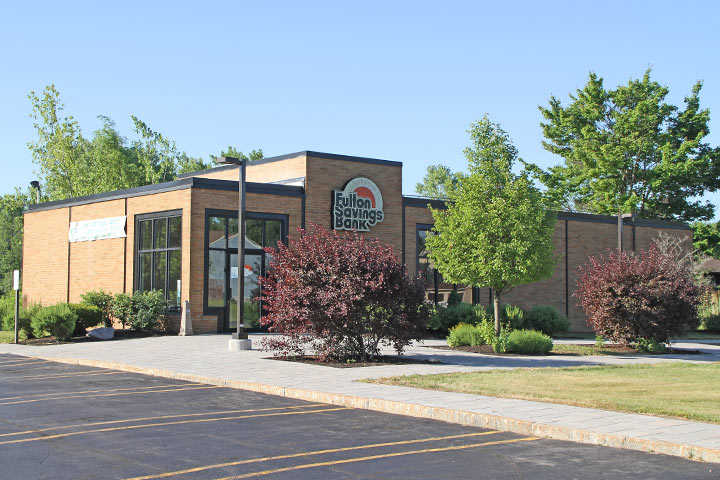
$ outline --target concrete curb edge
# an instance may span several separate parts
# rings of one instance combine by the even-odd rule
[[[716,463],[720,463],[720,449],[715,449],[686,444],[595,432],[581,429],[547,424],[489,414],[365,397],[339,394],[276,386],[238,380],[232,380],[181,373],[108,361],[57,357],[27,356],[59,363],[95,367],[218,386],[250,391],[312,402],[329,404],[447,422],[551,439],[670,455],[695,460]]]

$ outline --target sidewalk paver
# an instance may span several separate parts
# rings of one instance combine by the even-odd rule
[[[229,352],[226,346],[229,336],[203,335],[191,337],[156,337],[131,340],[40,346],[0,344],[0,352],[92,366],[97,366],[233,387],[301,399],[435,419],[557,439],[663,453],[720,463],[720,425],[547,403],[357,382],[364,379],[398,375],[461,372],[501,368],[577,366],[582,365],[615,365],[680,361],[699,363],[720,362],[720,346],[704,343],[682,342],[676,345],[682,348],[702,349],[706,355],[654,356],[610,356],[496,357],[430,348],[445,343],[441,341],[427,341],[406,350],[408,356],[442,362],[433,364],[387,365],[341,369],[267,359],[270,353],[257,351]],[[262,336],[253,336],[256,345]]]

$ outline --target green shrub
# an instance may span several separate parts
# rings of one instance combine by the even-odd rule
[[[447,334],[451,328],[461,323],[475,325],[478,321],[478,316],[476,310],[472,305],[465,303],[460,303],[450,307],[437,306],[434,313],[430,318],[428,325],[429,329],[440,334]]]
[[[19,309],[18,320],[18,331],[24,333],[26,338],[34,338],[31,322],[32,316],[39,310],[40,306],[36,304],[32,304],[27,308],[22,307]],[[2,318],[2,329],[5,330],[14,332],[14,306],[13,309]]]
[[[130,327],[134,330],[152,330],[157,325],[159,320],[167,311],[167,301],[166,303],[164,292],[160,290],[152,290],[145,292],[135,292],[132,297],[132,314],[130,317]]]
[[[642,352],[653,353],[666,353],[667,349],[665,345],[659,342],[654,338],[645,339],[647,338],[641,338],[637,340],[635,345],[636,349]]]
[[[0,318],[4,319],[8,315],[14,315],[15,297],[15,293],[13,290],[0,298]],[[5,328],[3,325],[2,327],[4,330]],[[19,297],[22,298],[22,296]]]
[[[516,330],[509,333],[507,346],[509,352],[528,355],[536,355],[549,353],[553,346],[552,339],[548,336],[540,332],[532,330]]]
[[[447,338],[448,345],[452,347],[463,346],[474,346],[481,345],[486,343],[484,338],[481,334],[480,329],[476,326],[464,323],[460,323],[451,329]]]
[[[529,311],[525,313],[525,327],[534,330],[539,331],[547,335],[552,336],[564,333],[568,331],[570,327],[570,322],[565,315],[552,306],[540,305],[536,305]]]
[[[75,336],[85,335],[88,328],[95,327],[102,323],[103,319],[103,314],[101,309],[93,305],[85,304],[69,304],[70,309],[77,315],[77,318],[73,334]]]
[[[507,304],[502,304],[500,307],[500,320],[502,324],[507,326],[511,330],[521,329],[525,324],[525,312],[520,307]],[[485,309],[486,314],[489,318],[494,319],[494,307],[491,305]]]
[[[113,296],[109,293],[102,290],[98,290],[96,291],[89,291],[81,295],[82,303],[85,304],[94,306],[100,309],[102,313],[102,321],[105,327],[112,327],[112,319],[111,321],[112,314]]]
[[[132,297],[124,293],[118,293],[113,299],[110,309],[111,316],[121,324],[124,329],[128,325],[133,314],[133,306]]]
[[[720,333],[720,315],[716,314],[708,314],[706,315],[701,315],[700,320],[699,330],[702,330],[710,332]]]
[[[31,318],[31,324],[34,335],[38,337],[52,335],[59,341],[70,338],[74,330],[77,317],[68,304],[60,303],[55,305],[40,308]]]
[[[447,301],[448,307],[450,307],[461,304],[462,302],[462,295],[456,290],[452,290],[449,295]]]

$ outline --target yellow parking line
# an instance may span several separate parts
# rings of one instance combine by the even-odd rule
[[[270,457],[263,457],[251,459],[204,466],[164,473],[130,478],[125,480],[147,480],[163,478],[213,469],[246,464],[263,462],[309,456],[358,450],[410,444],[473,437],[500,433],[497,431],[480,432],[439,437],[433,437],[410,440],[363,445],[351,447],[345,447],[274,456]]]
[[[201,413],[183,414],[136,418],[111,421],[97,422],[80,424],[37,429],[19,432],[0,434],[1,437],[24,435],[73,428],[115,424],[174,418],[183,418],[196,416],[219,415],[224,415],[238,413],[245,413],[288,409],[294,409],[321,406],[326,404],[308,404],[308,405],[276,407],[257,409],[236,410]]]
[[[15,363],[10,363],[0,364],[0,367],[18,366],[25,365],[33,365],[45,363],[52,363],[49,361],[46,360],[42,361],[30,361]]]
[[[393,453],[346,459],[298,465],[290,467],[285,467],[274,469],[215,479],[216,480],[236,480],[267,475],[277,473],[305,469],[367,461],[410,455],[461,450],[486,446],[515,443],[538,440],[538,437],[525,437],[516,439],[498,441],[464,445],[435,448]]]
[[[168,384],[152,386],[138,387],[130,387],[114,389],[87,390],[83,391],[61,392],[54,392],[7,397],[0,397],[0,402],[18,399],[25,399],[35,397],[45,397],[61,395],[69,395],[91,393],[98,393],[135,390],[152,389],[174,387],[197,386],[206,385],[199,383],[185,383],[183,384]]]
[[[225,420],[236,420],[240,419],[264,417],[294,415],[325,412],[343,410],[347,410],[347,407],[337,407],[337,408],[314,410],[308,411],[275,413],[252,415],[244,415],[240,416],[190,420],[140,425],[134,425],[122,427],[116,427],[60,434],[37,437],[33,438],[4,441],[0,442],[0,445],[22,443],[46,440],[93,433],[98,433],[122,430],[127,430],[185,424],[215,422]]]
[[[59,400],[78,398],[103,397],[116,396],[138,395],[165,392],[170,392],[190,390],[222,388],[218,386],[196,386],[194,387],[173,388],[162,390],[154,390],[138,392],[124,392],[104,394],[84,395],[80,395],[62,396],[38,399],[22,400],[0,403],[0,406],[20,404],[29,403],[33,403],[42,401]]]
[[[5,378],[0,377],[1,380],[10,379],[35,379],[58,378],[63,378],[73,376],[85,375],[89,376],[100,375],[111,375],[115,374],[126,373],[127,372],[113,371],[105,371],[103,372],[89,371],[82,372],[57,374],[26,376],[9,377]]]

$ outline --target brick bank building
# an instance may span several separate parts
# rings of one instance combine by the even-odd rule
[[[195,333],[225,332],[234,329],[238,296],[236,275],[245,274],[246,325],[256,325],[261,307],[256,299],[259,278],[269,266],[270,258],[262,249],[297,235],[297,229],[313,223],[336,229],[357,229],[392,246],[411,274],[421,274],[426,282],[429,298],[443,301],[451,290],[429,263],[424,245],[425,234],[432,228],[433,218],[427,206],[443,207],[443,202],[402,195],[402,163],[390,161],[306,151],[250,162],[247,167],[245,266],[239,270],[237,263],[238,166],[231,165],[185,174],[171,182],[32,205],[24,216],[23,271],[23,303],[78,302],[85,291],[102,289],[114,293],[154,289],[164,290],[171,311],[188,300]],[[584,314],[572,297],[575,286],[577,267],[586,263],[589,256],[603,254],[617,247],[617,217],[559,212],[553,239],[557,264],[552,278],[517,287],[502,299],[527,309],[537,304],[551,305],[567,315],[575,331],[588,330]],[[647,249],[660,232],[691,239],[693,234],[687,224],[626,218],[622,241],[627,250]],[[464,302],[487,304],[491,301],[488,288],[462,289]]]

